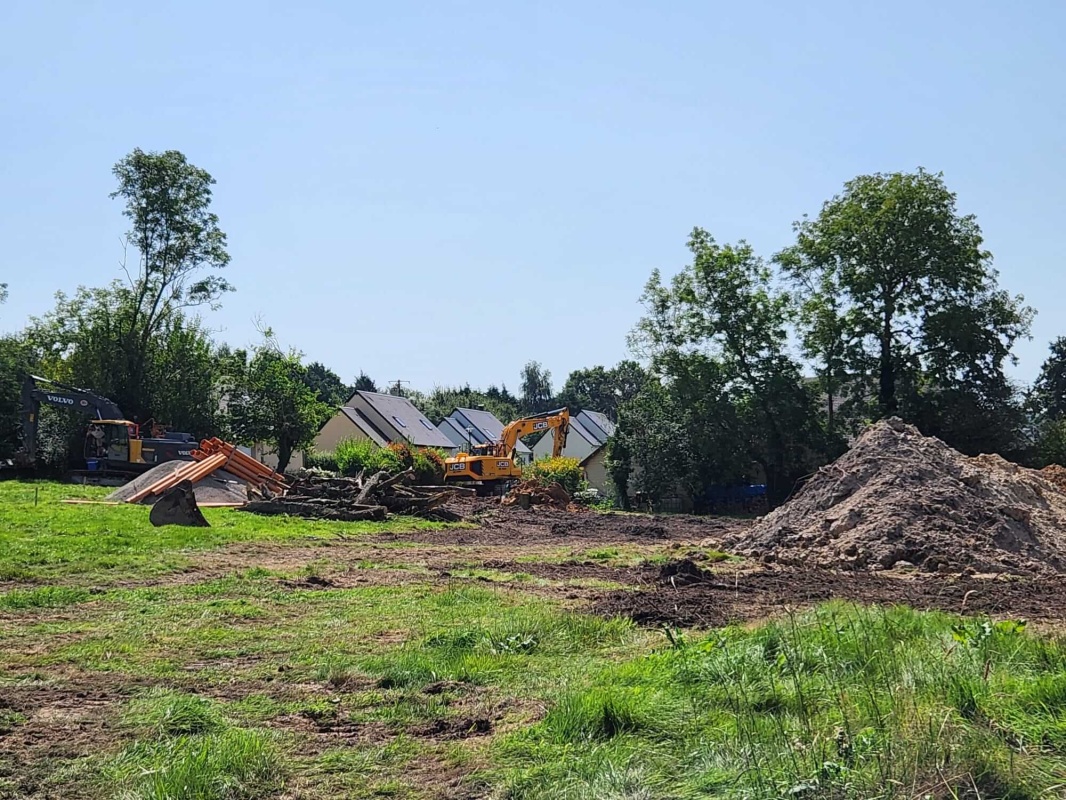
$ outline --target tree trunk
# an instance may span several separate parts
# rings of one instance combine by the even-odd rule
[[[886,298],[884,307],[883,324],[880,345],[880,357],[879,403],[883,416],[893,416],[897,413],[898,405],[896,394],[896,377],[892,349],[892,331],[893,309],[892,302]]]
[[[831,366],[827,370],[824,383],[827,396],[827,433],[832,436],[834,428],[834,398],[833,393],[835,389],[831,375]]]
[[[287,438],[283,437],[278,444],[278,461],[277,472],[284,474],[291,459],[293,448],[292,444]]]

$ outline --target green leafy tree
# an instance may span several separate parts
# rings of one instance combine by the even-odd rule
[[[21,446],[21,420],[20,413],[22,380],[25,374],[33,371],[33,352],[23,337],[16,336],[0,336],[0,458],[6,459],[14,456]]]
[[[550,371],[545,368],[537,361],[530,361],[523,368],[521,374],[521,394],[520,403],[522,412],[526,414],[540,413],[551,409],[553,401],[553,396]]]
[[[636,361],[627,360],[610,369],[600,366],[575,371],[570,374],[560,392],[557,401],[559,405],[569,407],[572,412],[586,409],[602,412],[613,421],[617,421],[620,406],[636,397],[650,378],[648,372]]]
[[[79,289],[71,298],[58,293],[56,307],[44,317],[32,320],[25,336],[36,352],[41,371],[49,378],[82,387],[113,399],[130,420],[143,424],[153,420],[168,427],[200,435],[214,434],[218,426],[218,395],[214,389],[220,365],[211,339],[200,323],[175,310],[158,321],[154,335],[145,342],[139,382],[131,381],[122,337],[137,313],[134,296],[117,282],[104,289]]]
[[[124,265],[128,285],[108,289],[122,295],[118,303],[128,312],[114,321],[123,356],[124,383],[129,387],[126,412],[144,417],[150,413],[139,394],[148,376],[151,342],[168,323],[171,316],[187,308],[215,304],[232,287],[215,272],[231,261],[217,215],[210,210],[214,180],[208,172],[189,163],[180,151],[145,152],[137,148],[113,167],[119,186],[110,196],[125,202],[124,214],[131,224],[125,241],[137,251],[137,266]]]
[[[1066,337],[1058,337],[1050,343],[1048,356],[1043,363],[1035,385],[1035,396],[1038,414],[1051,420],[1059,420],[1066,419]]]
[[[1049,353],[1042,365],[1038,376],[1025,405],[1028,414],[1030,435],[1035,443],[1036,459],[1041,465],[1053,464],[1066,465],[1066,337],[1058,337],[1049,344]]]
[[[352,388],[354,395],[354,391],[364,391],[376,393],[380,391],[373,379],[362,370],[357,377]]]
[[[922,171],[860,176],[845,185],[843,193],[826,202],[817,218],[796,222],[797,243],[776,256],[778,261],[805,294],[805,313],[800,316],[804,345],[822,364],[822,375],[833,385],[846,379],[860,396],[873,400],[875,408],[866,412],[892,416],[901,410],[900,387],[915,391],[926,385],[945,392],[967,384],[984,383],[986,401],[1001,391],[1003,366],[1017,337],[1027,335],[1032,314],[1020,299],[1000,290],[975,217],[957,213],[955,195],[948,190],[940,175]]]
[[[729,399],[732,410],[722,434],[727,442],[743,441],[751,460],[759,464],[765,474],[771,501],[781,500],[796,481],[824,459],[827,446],[815,396],[803,379],[798,362],[787,352],[788,323],[793,312],[790,296],[775,289],[771,271],[746,242],[719,246],[708,232],[696,227],[687,242],[694,260],[665,286],[658,271],[653,272],[642,298],[646,313],[635,330],[630,343],[652,356],[654,366],[669,382],[685,377],[681,369],[696,355],[703,355],[702,375],[713,375],[714,390]],[[734,469],[715,465],[701,474],[703,484],[716,472],[722,480],[734,479]],[[712,457],[709,449],[699,456],[705,461]]]
[[[609,440],[606,466],[622,508],[629,508],[631,496],[637,498],[641,507],[652,506],[676,492],[691,469],[690,458],[691,452],[683,419],[683,410],[676,406],[668,391],[656,381],[648,382],[636,396],[620,407],[617,433]]]
[[[353,388],[343,383],[342,379],[334,372],[318,361],[310,363],[306,367],[307,381],[310,388],[315,391],[321,401],[334,409],[345,404],[354,392]]]
[[[468,408],[488,411],[506,424],[519,416],[517,402],[507,402],[498,394],[494,396],[473,388],[468,385],[463,387],[437,387],[431,392],[412,401],[432,423],[437,424],[457,408]]]
[[[246,445],[261,443],[269,445],[278,456],[278,471],[286,470],[294,452],[309,447],[321,426],[329,417],[331,409],[308,384],[307,370],[296,352],[281,352],[268,337],[268,342],[256,350],[234,386],[230,387],[227,408],[230,429],[237,440]]]

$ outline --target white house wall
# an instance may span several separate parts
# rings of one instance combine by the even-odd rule
[[[563,456],[575,458],[582,460],[592,453],[597,446],[589,442],[580,434],[572,429],[568,434],[566,444],[563,451]],[[537,442],[533,448],[534,460],[551,457],[553,452],[556,430],[551,430]]]

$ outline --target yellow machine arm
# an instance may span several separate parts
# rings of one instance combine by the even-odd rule
[[[520,438],[533,433],[555,430],[556,434],[554,438],[553,457],[560,456],[565,446],[569,425],[569,410],[565,408],[516,420],[505,427],[502,432],[498,452],[502,456],[509,456],[514,450]]]

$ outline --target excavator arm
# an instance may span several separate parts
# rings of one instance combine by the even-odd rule
[[[501,435],[500,444],[500,455],[510,455],[516,447],[518,440],[527,435],[540,432],[556,431],[553,449],[553,456],[558,457],[563,452],[569,427],[569,410],[564,408],[516,420],[505,427]]]
[[[39,411],[42,404],[75,410],[102,420],[123,420],[123,413],[113,401],[85,390],[67,386],[37,376],[27,375],[23,382],[21,397],[21,406],[23,445],[27,461],[32,462],[36,459],[36,448]]]

